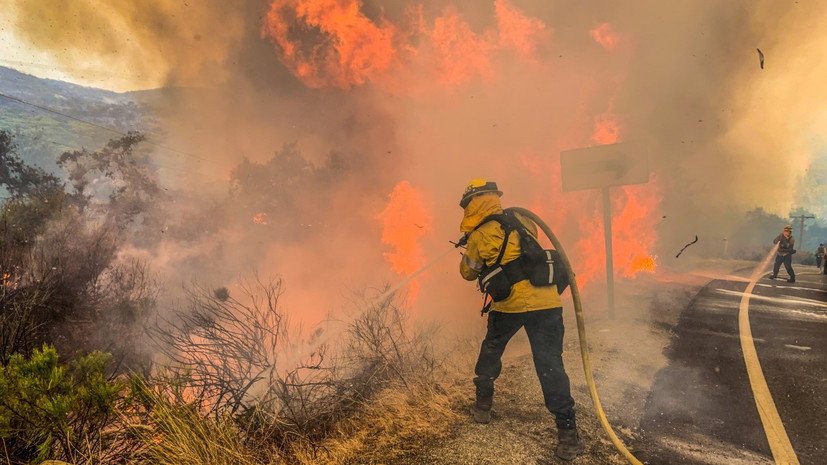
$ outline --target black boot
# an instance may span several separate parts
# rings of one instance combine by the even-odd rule
[[[585,451],[585,444],[579,435],[576,427],[574,428],[558,428],[558,445],[556,451],[556,456],[564,460],[568,461],[572,460]]]
[[[481,397],[477,396],[474,404],[472,404],[471,409],[475,422],[485,424],[490,423],[491,414],[490,412],[492,407],[493,397]]]

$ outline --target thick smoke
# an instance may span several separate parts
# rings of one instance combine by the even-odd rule
[[[615,216],[627,215],[615,233],[665,265],[692,236],[726,237],[746,211],[759,206],[785,217],[791,207],[802,206],[823,217],[827,211],[804,186],[824,158],[824,60],[819,59],[827,38],[820,25],[827,17],[827,6],[815,2],[777,3],[699,1],[682,3],[650,1],[623,6],[610,1],[584,3],[536,0],[435,2],[308,0],[174,2],[155,0],[130,5],[73,0],[59,10],[49,1],[10,1],[18,17],[17,32],[70,67],[106,64],[162,85],[190,89],[171,93],[157,108],[170,144],[196,156],[157,151],[164,183],[195,198],[218,198],[226,193],[233,170],[244,159],[264,165],[291,143],[318,174],[273,187],[296,199],[289,210],[268,213],[266,225],[256,224],[240,204],[224,206],[212,230],[187,244],[164,242],[154,253],[184,282],[196,273],[183,264],[198,264],[198,278],[220,282],[253,269],[285,276],[288,307],[317,318],[345,307],[350,292],[401,278],[384,257],[395,250],[383,240],[382,217],[395,186],[405,181],[418,192],[432,223],[418,236],[425,262],[443,252],[458,235],[458,196],[469,179],[481,176],[496,180],[505,192],[503,203],[537,209],[560,235],[586,280],[600,278],[602,242],[600,191],[561,192],[559,151],[620,140],[646,145],[652,181],[645,185],[612,189]],[[422,278],[415,307],[425,316],[475,315],[474,287],[458,279],[455,259],[442,260]],[[323,23],[338,12],[348,34]],[[205,252],[213,261],[175,259]],[[299,231],[286,239],[283,227]],[[757,49],[767,58],[761,69]],[[170,222],[183,218],[173,209]]]
[[[58,5],[48,1],[23,1],[11,0],[3,3],[7,12],[17,17],[16,32],[26,42],[42,50],[51,51],[55,60],[74,70],[87,68],[107,70],[113,74],[121,76],[123,81],[130,81],[152,86],[170,85],[179,86],[193,86],[212,85],[228,76],[227,65],[238,52],[238,46],[250,18],[238,2],[191,2],[163,0],[134,3],[71,0]]]

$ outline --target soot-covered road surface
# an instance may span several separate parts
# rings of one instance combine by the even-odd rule
[[[671,362],[656,375],[640,427],[640,439],[629,445],[638,459],[649,464],[691,465],[700,464],[776,464],[771,443],[778,449],[778,434],[768,433],[756,406],[756,395],[747,370],[739,325],[739,307],[749,282],[716,280],[709,283],[683,312],[666,353]],[[808,465],[824,464],[827,456],[827,318],[827,276],[815,272],[815,267],[797,267],[798,278],[796,283],[763,278],[756,283],[749,299],[748,314],[756,354],[770,394],[766,400],[777,409],[781,434],[786,436],[798,463]]]

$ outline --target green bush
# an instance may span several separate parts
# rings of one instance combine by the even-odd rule
[[[116,403],[124,386],[122,382],[106,380],[105,372],[112,355],[96,352],[77,358],[67,365],[60,364],[56,349],[45,344],[42,350],[35,350],[28,359],[19,354],[13,355],[5,366],[0,367],[0,435],[9,464],[37,463],[51,458],[77,463],[94,461],[113,439],[104,433],[105,427],[117,418]]]

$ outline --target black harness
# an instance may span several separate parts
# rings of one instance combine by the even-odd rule
[[[498,221],[504,232],[504,237],[496,261],[482,270],[478,278],[480,291],[485,295],[482,313],[486,313],[490,308],[491,302],[497,302],[505,299],[510,295],[512,286],[518,282],[528,279],[532,285],[540,287],[555,285],[561,294],[569,284],[568,276],[557,251],[552,249],[543,249],[535,237],[528,231],[526,227],[515,215],[511,209],[505,209],[502,214],[495,214],[487,216],[472,231],[491,221]],[[517,231],[520,237],[520,257],[505,264],[501,263],[510,236],[513,231]]]

